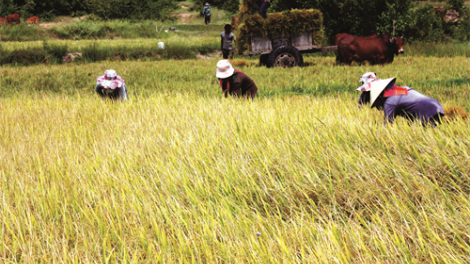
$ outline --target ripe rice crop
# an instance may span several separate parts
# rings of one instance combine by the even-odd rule
[[[375,71],[379,78],[395,76],[400,85],[408,85],[449,105],[469,108],[469,72],[465,57],[441,58],[398,57],[393,65],[350,67],[334,66],[334,58],[307,58],[310,67],[287,69],[268,69],[251,65],[242,68],[258,85],[261,94],[253,101],[222,99],[215,73],[217,59],[149,62],[102,62],[79,65],[4,67],[0,81],[0,257],[5,262],[131,262],[326,263],[384,262],[393,263],[469,263],[470,177],[470,121],[458,118],[435,129],[427,128],[398,119],[394,125],[382,125],[383,113],[370,109],[357,109],[357,88],[361,73]],[[126,79],[131,98],[124,104],[102,101],[93,92],[94,79],[108,68],[114,68]]]

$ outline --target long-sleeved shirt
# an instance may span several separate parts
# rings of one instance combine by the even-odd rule
[[[435,99],[424,95],[409,87],[403,87],[408,89],[408,95],[396,95],[384,98],[381,95],[374,104],[374,107],[384,111],[384,121],[392,124],[397,116],[401,116],[411,120],[419,120],[424,124],[444,115],[444,111],[442,105]],[[364,104],[370,101],[370,92],[363,92],[359,99],[359,105]]]
[[[240,72],[236,72],[233,76],[222,80],[222,90],[226,98],[229,94],[233,96],[239,97],[241,96],[253,99],[257,93],[258,89],[253,80],[245,74]]]
[[[203,12],[204,16],[208,17],[206,16],[211,16],[210,10],[210,6],[206,6],[203,8]]]
[[[103,87],[97,82],[95,86],[95,91],[102,97],[108,97],[112,99],[116,99],[120,98],[122,100],[126,100],[128,99],[127,86],[123,83],[121,87],[114,89],[111,93],[107,93]]]

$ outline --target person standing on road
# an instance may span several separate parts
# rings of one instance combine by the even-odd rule
[[[128,99],[127,87],[124,80],[121,76],[117,75],[117,71],[110,69],[105,71],[104,75],[97,77],[97,82],[95,86],[95,90],[100,97],[105,98],[116,100],[121,99],[119,100],[123,101]]]
[[[236,43],[235,36],[231,31],[231,29],[232,29],[230,24],[226,24],[224,28],[225,31],[220,33],[221,39],[221,49],[223,56],[224,59],[233,59],[233,46],[232,42]]]
[[[241,97],[250,98],[253,100],[257,93],[258,89],[253,80],[246,75],[242,72],[238,70],[233,68],[233,67],[228,60],[220,60],[217,64],[216,76],[220,81],[220,86],[225,97],[227,97],[230,95],[233,97]]]
[[[206,25],[210,24],[211,20],[210,22],[211,19],[210,6],[208,2],[206,2],[203,10],[203,14],[205,18],[205,23]]]
[[[382,79],[377,79],[375,73],[369,72],[361,76],[360,81],[364,84],[355,90],[362,91],[359,101],[359,106],[363,105],[370,102],[372,108],[376,108],[384,111],[384,123],[393,123],[396,116],[401,116],[411,121],[418,120],[424,125],[428,125],[435,126],[441,123],[441,120],[444,115],[444,111],[442,106],[437,100],[422,94],[409,87],[403,86],[398,86],[395,84],[396,78]]]
[[[263,2],[262,2],[258,11],[258,12],[265,20],[267,17],[267,11],[270,6],[270,4],[271,0],[263,0]]]

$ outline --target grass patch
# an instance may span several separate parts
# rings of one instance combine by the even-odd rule
[[[304,61],[310,66],[299,68],[286,69],[278,68],[268,69],[259,66],[251,60],[242,60],[236,59],[237,63],[250,64],[240,69],[254,80],[259,88],[259,97],[274,98],[279,97],[305,95],[314,96],[341,96],[348,95],[351,100],[356,101],[359,94],[354,90],[360,85],[359,78],[363,73],[371,71],[377,73],[378,78],[397,77],[398,85],[407,85],[423,93],[439,100],[442,104],[461,106],[470,111],[469,105],[466,98],[470,96],[468,87],[470,83],[466,57],[406,57],[398,56],[393,64],[382,66],[335,66],[335,57],[309,57]],[[219,81],[215,77],[216,64],[219,58],[215,58],[211,60],[189,60],[133,61],[110,60],[101,62],[83,64],[77,63],[58,65],[40,65],[25,67],[14,67],[4,66],[0,81],[1,96],[11,96],[18,92],[32,92],[48,93],[52,91],[72,95],[76,93],[94,95],[94,90],[89,88],[94,85],[96,76],[101,75],[107,68],[114,68],[124,78],[129,87],[129,94],[141,94],[145,96],[155,93],[188,93],[206,97],[220,97]],[[49,72],[61,72],[49,76]],[[430,68],[426,65],[436,65]]]
[[[177,59],[177,60],[194,58],[198,54],[206,54],[212,52],[220,47],[214,38],[190,38],[184,35],[178,34],[168,33],[163,38],[151,40],[145,39],[112,41],[110,40],[90,41],[53,41],[45,42],[11,43],[6,43],[2,45],[2,52],[1,63],[4,65],[8,64],[22,66],[40,63],[51,63],[53,64],[62,63],[62,57],[68,52],[75,52],[82,53],[82,57],[74,61],[75,63],[86,62],[95,62],[105,60],[134,60],[138,59],[147,60]],[[165,44],[165,49],[159,49],[157,43],[162,40]],[[54,59],[46,59],[49,57]]]

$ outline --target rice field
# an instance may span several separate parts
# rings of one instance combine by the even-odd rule
[[[260,91],[254,102],[222,98],[215,72],[217,59],[208,60],[126,61],[2,68],[0,86],[0,262],[50,262],[215,263],[470,263],[470,162],[470,121],[460,119],[433,129],[399,120],[393,125],[383,125],[383,113],[367,108],[359,110],[357,106],[359,76],[371,70],[380,78],[397,77],[397,84],[407,85],[437,99],[445,106],[460,106],[470,111],[470,70],[467,57],[409,57],[397,57],[395,63],[384,66],[335,66],[333,57],[307,57],[307,67],[288,69],[267,69],[250,60],[240,69],[254,79]],[[130,100],[122,104],[103,101],[95,95],[93,89],[95,77],[112,67],[125,79],[129,89]]]

